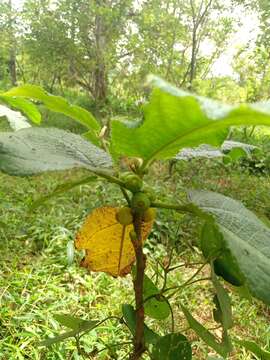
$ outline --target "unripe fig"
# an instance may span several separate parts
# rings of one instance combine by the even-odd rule
[[[116,215],[116,219],[121,225],[125,226],[130,225],[133,221],[133,216],[130,208],[126,207],[124,207],[119,209]]]
[[[143,192],[138,192],[133,195],[131,202],[132,207],[135,211],[143,213],[144,212],[150,207],[151,203],[151,202],[148,196]]]
[[[124,182],[124,186],[129,190],[134,193],[140,191],[143,185],[143,182],[141,178],[135,174],[131,172],[126,172],[120,175],[120,179]]]
[[[155,192],[152,187],[146,184],[144,184],[142,189],[141,191],[145,193],[146,193],[150,200],[152,202],[156,200],[156,196]]]
[[[142,218],[144,222],[150,222],[154,220],[156,216],[156,209],[154,208],[148,208],[143,214]]]

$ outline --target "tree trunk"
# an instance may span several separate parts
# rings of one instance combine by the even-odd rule
[[[107,73],[105,61],[106,41],[106,25],[102,16],[98,11],[95,20],[95,32],[96,54],[96,65],[94,73],[94,98],[98,107],[106,101],[107,95],[107,89],[108,85],[107,80]],[[97,0],[97,5],[101,7],[106,5],[105,0]]]
[[[9,0],[8,5],[9,9],[8,18],[8,22],[9,42],[9,56],[8,67],[9,69],[10,79],[12,86],[16,86],[17,84],[17,80],[16,59],[16,41],[14,31],[13,9],[12,4],[12,0]]]

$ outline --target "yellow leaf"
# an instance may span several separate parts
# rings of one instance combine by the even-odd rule
[[[134,229],[133,224],[126,226],[124,226],[117,222],[116,215],[119,209],[111,207],[105,207],[101,208],[98,208],[88,215],[83,225],[79,231],[76,237],[75,245],[77,249],[83,249],[86,251],[86,255],[80,265],[87,268],[90,270],[100,272],[105,272],[115,277],[118,276],[124,276],[131,272],[131,267],[135,260],[135,255],[132,243],[129,236],[130,231]],[[149,234],[153,225],[153,221],[142,224],[142,235],[144,241]]]

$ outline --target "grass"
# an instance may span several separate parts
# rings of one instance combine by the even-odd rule
[[[46,174],[30,178],[13,178],[2,174],[0,185],[1,205],[0,209],[2,221],[8,226],[1,229],[0,258],[0,360],[29,359],[33,360],[84,359],[79,355],[74,339],[69,339],[50,348],[38,347],[38,343],[48,337],[68,330],[60,326],[52,316],[57,313],[71,314],[86,319],[103,319],[109,316],[121,316],[121,303],[133,303],[131,276],[116,280],[102,273],[88,273],[78,266],[81,255],[76,253],[75,261],[70,267],[67,262],[66,247],[68,242],[73,239],[84,218],[93,208],[107,204],[120,204],[122,199],[120,191],[112,185],[100,181],[79,187],[55,198],[33,212],[29,212],[28,207],[33,200],[52,191],[57,184],[87,176],[85,171],[67,172]],[[166,173],[166,165],[159,163],[149,176],[150,183],[154,184],[161,197],[166,197],[170,189],[173,202],[176,195],[184,196],[183,190],[187,187],[201,187],[221,192],[241,200],[250,208],[261,214],[270,216],[269,199],[269,178],[251,176],[236,169],[228,171],[218,163],[194,161],[192,167],[185,164],[178,164],[174,175],[164,184]],[[158,260],[165,263],[168,258],[166,249],[174,242],[177,246],[172,263],[186,262],[190,263],[202,260],[197,252],[191,252],[190,248],[195,242],[198,230],[193,220],[171,212],[161,211],[146,248],[148,254],[154,249],[154,254],[148,262],[148,274],[153,277]],[[269,309],[259,302],[242,299],[234,292],[232,296],[234,310],[235,326],[231,331],[232,336],[256,341],[260,345],[270,349]],[[113,345],[131,340],[125,325],[109,320],[100,327],[90,332],[81,339],[81,347],[88,353],[92,352],[93,359],[122,359],[129,350],[129,345],[122,345],[117,350]],[[213,291],[207,281],[186,287],[173,298],[172,305],[175,315],[175,329],[180,332],[188,328],[180,309],[180,299],[184,301],[197,319],[210,328],[217,327],[212,318],[212,303]],[[207,359],[213,352],[203,344],[191,330],[187,330],[186,334],[191,341],[195,360]],[[194,274],[198,266],[189,265],[171,273],[168,282],[173,286],[183,282]],[[156,331],[163,335],[171,330],[171,318],[164,321],[157,322],[147,318],[147,323]],[[237,348],[229,359],[238,360],[251,360],[252,356],[242,349]],[[209,275],[209,268],[204,268],[202,276]],[[176,233],[176,223],[181,223],[180,232]],[[220,329],[213,331],[220,336]],[[163,170],[164,177],[160,176]]]

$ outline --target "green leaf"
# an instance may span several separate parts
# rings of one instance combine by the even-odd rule
[[[127,325],[133,336],[135,335],[136,319],[136,313],[132,305],[128,304],[123,304],[122,307],[122,312],[125,322],[126,320]],[[148,346],[152,344],[155,344],[160,337],[159,335],[154,332],[146,325],[144,325],[144,335],[146,346]]]
[[[80,331],[84,331],[92,328],[98,324],[100,322],[96,320],[92,321],[86,320],[84,320],[80,318],[69,315],[63,314],[54,314],[53,316],[60,324],[65,326],[73,330]]]
[[[247,156],[247,154],[245,150],[241,148],[235,148],[231,150],[228,154],[228,155],[231,159],[234,162],[238,161],[238,160]]]
[[[227,247],[222,234],[219,229],[217,225],[213,222],[213,218],[212,221],[207,221],[204,225],[202,229],[200,242],[200,246],[204,256],[208,261],[213,260],[214,267],[216,274],[221,276],[228,282],[235,286],[239,286],[244,285],[245,279],[239,268],[237,262],[231,254],[230,250]]]
[[[79,122],[85,126],[94,133],[94,131],[100,131],[100,125],[91,113],[84,109],[78,106],[69,104],[65,99],[59,96],[55,96],[47,93],[41,87],[33,85],[25,85],[18,87],[14,88],[1,95],[7,96],[28,98],[34,100],[42,102],[49,110],[56,112],[61,113]],[[98,140],[97,136],[94,137]]]
[[[150,82],[154,89],[149,103],[144,109],[144,121],[142,125],[135,128],[131,128],[121,121],[112,121],[112,139],[111,152],[116,156],[134,156],[143,158],[145,161],[145,165],[155,159],[166,159],[174,157],[181,149],[188,147],[195,147],[205,143],[215,146],[220,146],[227,136],[229,127],[240,125],[270,125],[270,113],[269,108],[263,104],[259,104],[232,106],[224,105],[218,102],[183,91],[172,86],[158,77],[151,77]]]
[[[219,343],[215,337],[215,336],[211,334],[208,330],[195,319],[185,306],[181,305],[182,310],[187,320],[189,325],[204,342],[213,349],[220,355],[224,357],[226,357],[230,350],[227,345],[228,344]]]
[[[270,237],[270,229],[251,212],[247,209],[239,202],[228,197],[213,192],[193,190],[189,192],[189,199],[204,212],[208,213],[214,217],[224,238],[225,243],[231,254],[233,259],[238,265],[246,280],[246,283],[253,295],[270,305],[270,245],[269,241]]]
[[[228,293],[226,289],[224,289],[214,272],[213,267],[212,268],[212,281],[216,291],[217,301],[217,310],[220,310],[221,318],[221,322],[224,329],[226,330],[230,329],[233,325],[232,314],[231,300]]]
[[[34,123],[36,124],[40,124],[41,120],[41,115],[39,111],[35,105],[28,101],[22,98],[18,98],[9,96],[6,96],[2,94],[0,94],[0,101],[4,103],[13,109],[16,109],[23,113],[26,117]]]
[[[51,338],[49,338],[39,343],[39,346],[50,346],[54,344],[62,341],[68,338],[77,336],[79,334],[83,332],[87,332],[92,330],[94,328],[100,323],[96,320],[92,321],[88,321],[77,318],[69,315],[57,314],[53,316],[59,323],[63,325],[72,329],[72,331],[66,332],[55,337]]]
[[[36,174],[46,171],[59,170],[64,170],[74,168],[85,168],[93,172],[98,168],[107,168],[111,167],[112,163],[110,156],[104,151],[83,139],[81,136],[70,133],[63,130],[52,128],[30,128],[20,130],[14,133],[9,132],[0,134],[0,170],[11,175],[24,176]]]
[[[270,352],[268,352],[262,349],[254,342],[253,341],[237,340],[236,343],[245,348],[249,351],[253,353],[255,355],[261,360],[270,360]]]
[[[63,184],[58,185],[54,190],[54,191],[49,194],[45,196],[41,197],[33,202],[29,207],[29,210],[33,210],[42,205],[47,201],[63,193],[65,193],[70,190],[78,186],[80,186],[96,180],[98,178],[95,176],[91,176],[84,178],[77,181],[69,182],[67,182]]]
[[[221,253],[224,247],[224,242],[223,237],[219,230],[217,225],[213,222],[208,221],[204,223],[204,224],[201,231],[200,242],[200,247],[204,256],[207,260],[211,260],[217,258]]]
[[[174,360],[179,359],[184,360],[188,360],[192,359],[192,351],[191,346],[187,338],[183,335],[179,333],[172,333],[161,337],[154,346],[151,355],[154,360]]]
[[[170,307],[166,300],[161,298],[162,299],[158,299],[155,297],[153,297],[148,300],[144,303],[145,314],[148,316],[158,320],[162,320],[166,318],[170,315]],[[144,300],[154,295],[158,295],[159,294],[159,290],[158,289],[146,274],[144,277],[144,290],[143,294]]]
[[[44,346],[48,347],[53,345],[59,342],[61,342],[66,339],[71,337],[75,337],[78,333],[77,331],[70,331],[59,335],[52,338],[49,338],[45,340],[40,342],[38,345],[40,346]]]

